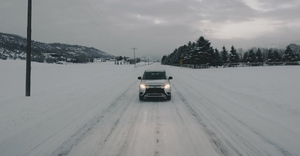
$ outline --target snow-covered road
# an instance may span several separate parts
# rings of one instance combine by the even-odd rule
[[[98,63],[79,65],[57,65],[33,63],[32,72],[32,97],[24,97],[25,75],[25,61],[0,61],[0,86],[0,156],[17,156],[21,155],[38,156],[44,155],[57,156],[72,155],[79,156],[101,156],[105,155],[110,156],[122,155],[127,156],[177,156],[220,155],[300,155],[300,126],[299,122],[300,116],[300,88],[299,83],[300,67],[294,66],[243,68],[210,69],[198,70],[166,66],[162,66],[158,63],[152,65],[135,68],[130,65],[117,66],[112,63]],[[165,69],[169,75],[173,76],[172,85],[172,101],[147,101],[139,102],[138,97],[138,82],[137,77],[142,75],[143,71],[149,69]]]

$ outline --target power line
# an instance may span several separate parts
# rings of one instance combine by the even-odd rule
[[[87,17],[88,17],[89,21],[96,25],[99,25],[94,21],[98,21],[96,20],[95,19],[95,18],[90,15],[85,9],[82,8],[80,4],[72,0],[68,0],[69,3],[77,8],[79,12]]]
[[[92,2],[90,1],[90,3],[89,3],[92,9],[97,13],[98,13],[99,16],[103,17],[102,19],[104,20],[107,25],[111,26],[112,27],[108,27],[115,33],[112,33],[115,37],[117,37],[118,40],[119,38],[119,37],[114,35],[116,34],[116,32],[115,34],[116,31],[119,36],[125,36],[123,32],[125,32],[120,29],[120,27],[115,25],[113,21],[109,18],[107,18],[108,16],[105,11],[102,10],[104,10],[101,6],[101,5],[95,3],[95,0],[92,0]],[[126,43],[132,45],[133,45],[133,43],[129,41],[131,40],[126,40],[126,42],[123,41],[125,40],[119,40],[121,44],[122,43]],[[88,1],[89,1],[89,0],[85,0]],[[97,2],[99,2],[98,0]],[[92,5],[90,4],[92,3]],[[96,10],[95,8],[96,6]]]
[[[66,1],[68,2],[73,6],[77,8],[79,12],[88,18],[91,23],[99,28],[99,26],[103,26],[99,20],[98,16],[100,17],[101,21],[103,21],[106,26],[107,24],[107,28],[111,30],[107,32],[114,37],[114,40],[116,40],[124,45],[128,45],[129,43],[127,39],[126,42],[124,40],[120,39],[120,35],[123,36],[124,36],[121,30],[113,24],[113,22],[106,16],[104,11],[102,11],[103,9],[98,5],[100,4],[95,4],[95,3],[91,1],[85,0],[85,3],[81,3],[75,0],[70,0]],[[97,7],[97,9],[94,8]],[[92,14],[91,12],[92,10]]]

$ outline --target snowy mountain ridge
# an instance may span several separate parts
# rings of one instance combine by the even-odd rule
[[[72,62],[80,61],[80,58],[91,60],[95,58],[107,59],[116,57],[105,52],[92,47],[88,47],[79,45],[73,45],[58,43],[50,43],[50,44],[34,41],[32,41],[32,61],[41,62],[46,62],[51,63],[59,61],[74,61]],[[0,33],[0,59],[8,59],[6,58],[15,59],[17,58],[22,59],[26,59],[26,52],[27,42],[26,38],[16,35],[12,34]]]

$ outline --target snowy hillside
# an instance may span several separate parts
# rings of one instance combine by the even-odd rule
[[[131,65],[115,65],[110,62],[98,63],[60,65],[52,64],[32,63],[32,88],[31,97],[25,97],[25,61],[0,60],[0,156],[61,156],[65,155],[76,156],[102,155],[147,156],[172,156],[225,155],[229,156],[236,155],[262,156],[267,155],[300,155],[300,104],[299,66],[243,67],[245,68],[215,68],[198,70],[168,66],[163,66],[157,63],[152,65],[135,68]],[[147,101],[139,102],[138,97],[138,82],[137,77],[142,75],[144,69],[165,69],[169,76],[173,76],[172,85],[172,101]]]
[[[59,61],[65,61],[74,62],[77,57],[83,54],[86,56],[85,59],[96,58],[100,58],[107,59],[114,58],[114,56],[100,50],[90,47],[83,46],[77,45],[73,45],[58,43],[53,43],[49,44],[35,41],[32,41],[32,60],[36,62],[46,62],[51,63]],[[15,59],[26,59],[26,52],[27,42],[26,38],[21,37],[17,35],[1,33],[0,31],[0,59],[8,59],[6,58]]]

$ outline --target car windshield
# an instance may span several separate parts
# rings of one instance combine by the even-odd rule
[[[166,79],[166,77],[165,72],[145,72],[143,76],[143,79],[146,80],[151,80],[162,79]]]

